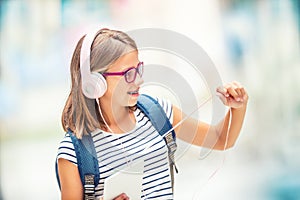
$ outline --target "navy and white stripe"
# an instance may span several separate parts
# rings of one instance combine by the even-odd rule
[[[100,130],[92,133],[93,140],[96,150],[99,163],[100,177],[99,183],[96,188],[96,196],[98,199],[103,195],[105,179],[112,175],[117,171],[122,169],[130,163],[135,163],[140,161],[144,161],[144,169],[142,191],[141,199],[173,199],[171,180],[169,165],[167,148],[163,139],[155,129],[148,118],[138,109],[134,112],[136,120],[136,126],[131,132],[120,134],[114,134],[105,132]],[[67,134],[61,142],[58,151],[58,158],[64,158],[77,165],[77,161],[75,151],[69,135]],[[173,122],[172,109],[172,105],[170,102],[163,99],[157,99],[166,113],[171,123]]]
[[[62,158],[68,160],[74,164],[77,165],[77,160],[75,152],[73,143],[72,142],[71,138],[69,134],[66,134],[62,141],[60,143],[57,156],[57,159]]]

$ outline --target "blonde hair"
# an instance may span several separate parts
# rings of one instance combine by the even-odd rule
[[[98,105],[95,99],[90,99],[85,97],[82,91],[81,83],[80,64],[80,53],[83,40],[85,36],[83,36],[78,42],[74,51],[71,62],[70,69],[72,85],[71,86],[71,90],[63,110],[61,120],[64,131],[70,130],[75,134],[77,138],[82,138],[83,135],[93,131],[98,128],[104,128],[105,124],[100,114]],[[137,49],[135,42],[126,33],[116,30],[102,29],[98,31],[95,37],[91,48],[90,59],[90,63],[91,71],[102,73],[106,71],[110,65],[123,55]]]

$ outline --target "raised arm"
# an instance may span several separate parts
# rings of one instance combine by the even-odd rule
[[[217,88],[217,94],[220,98],[224,105],[229,107],[229,110],[223,119],[217,124],[213,125],[205,123],[191,117],[186,120],[175,129],[178,138],[195,145],[201,146],[218,150],[223,150],[232,147],[235,143],[239,135],[244,119],[247,106],[248,99],[248,95],[245,89],[240,83],[236,82],[232,82],[225,85],[221,87]],[[187,116],[177,107],[173,106],[173,117],[174,115],[173,126],[174,126]]]

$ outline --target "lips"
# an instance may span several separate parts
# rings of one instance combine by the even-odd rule
[[[139,90],[134,90],[136,91],[132,91],[126,92],[130,95],[139,95]]]

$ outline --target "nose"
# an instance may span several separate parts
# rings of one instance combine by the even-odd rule
[[[136,86],[139,86],[144,83],[144,81],[142,77],[137,73],[136,78],[134,82]]]

